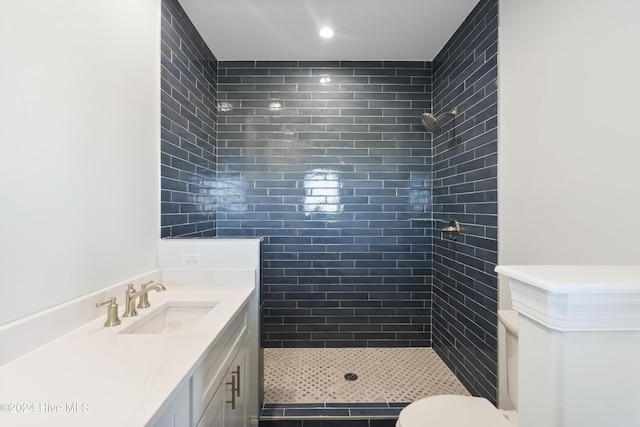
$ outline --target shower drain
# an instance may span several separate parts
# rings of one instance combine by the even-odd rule
[[[344,378],[348,381],[353,381],[357,380],[358,376],[354,373],[346,373],[344,376]]]

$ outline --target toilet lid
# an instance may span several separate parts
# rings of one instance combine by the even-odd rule
[[[397,427],[511,427],[504,417],[487,399],[476,397],[453,395],[442,395],[424,398],[410,404],[401,411],[397,423]]]

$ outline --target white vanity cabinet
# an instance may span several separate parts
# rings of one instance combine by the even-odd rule
[[[248,424],[248,417],[246,404],[247,380],[246,347],[242,346],[239,350],[231,365],[225,375],[224,380],[218,387],[197,426],[198,427],[246,427]]]
[[[201,358],[202,362],[196,368],[191,378],[174,399],[150,425],[157,427],[247,427],[249,423],[247,405],[247,396],[251,373],[247,357],[249,344],[248,311],[246,307],[239,311],[222,334],[215,340],[207,353]]]
[[[183,386],[178,394],[171,403],[160,416],[158,420],[154,423],[154,427],[177,427],[188,426],[190,423],[190,412],[189,408],[190,400],[190,386]]]
[[[222,382],[214,394],[212,399],[209,405],[206,409],[202,417],[196,427],[213,426],[220,427],[225,426],[225,421],[227,418],[225,412],[226,399],[231,391],[231,389],[226,382]]]
[[[210,426],[257,426],[259,415],[259,274],[260,268],[259,241],[234,241],[164,242],[173,251],[162,257],[167,265],[100,290],[0,328],[0,349],[16,349],[0,354],[0,402],[37,402],[47,402],[54,410],[42,410],[36,413],[7,412],[0,414],[0,425],[83,427],[87,426],[184,427]],[[137,287],[150,281],[164,284],[166,291],[153,295],[151,308],[132,318],[123,318],[121,327],[104,328],[104,314],[97,304],[115,295],[125,295],[130,283]],[[181,268],[181,255],[202,253],[204,268]],[[141,327],[155,322],[162,328],[152,330]],[[178,330],[172,329],[169,324],[178,324]],[[82,415],[73,409],[76,404]]]
[[[230,380],[227,384],[235,385],[234,390],[235,394],[227,402],[231,401],[230,405],[231,409],[229,409],[223,414],[228,415],[224,418],[225,424],[222,425],[232,427],[245,427],[248,425],[247,402],[247,397],[249,372],[246,354],[247,356],[246,346],[242,346],[234,359],[228,373]]]
[[[193,425],[200,427],[244,427],[248,425],[248,419],[245,401],[249,374],[246,359],[248,343],[247,337],[249,333],[247,326],[248,316],[247,310],[243,310],[232,322],[221,338],[219,343],[205,357],[201,365],[195,372],[191,380],[192,388],[192,415]]]

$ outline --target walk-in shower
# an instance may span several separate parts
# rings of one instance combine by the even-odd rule
[[[276,419],[292,419],[308,417],[359,418],[385,418],[390,421],[398,416],[400,410],[411,402],[424,397],[443,394],[471,395],[468,391],[439,357],[431,347],[380,348],[348,348],[264,348],[265,373],[264,378],[264,403],[262,413],[263,420]]]

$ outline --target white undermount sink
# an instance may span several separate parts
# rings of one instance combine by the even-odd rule
[[[119,332],[121,334],[174,334],[188,331],[207,315],[217,304],[217,302],[209,301],[172,301],[164,304],[148,314],[144,315],[139,319]]]

